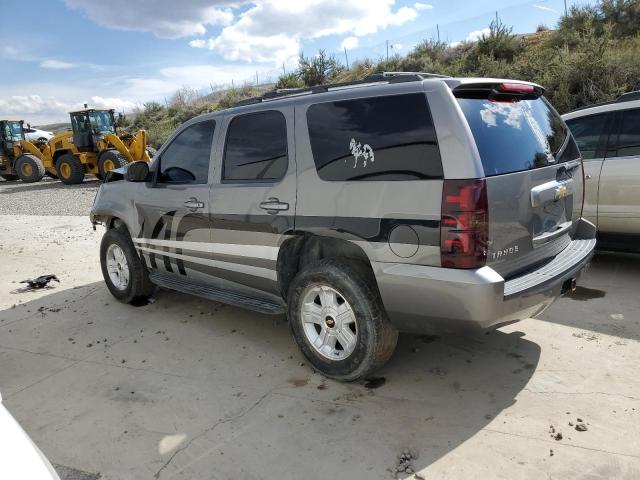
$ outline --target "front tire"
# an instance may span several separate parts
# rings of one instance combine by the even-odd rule
[[[99,159],[99,173],[98,177],[103,180],[105,179],[108,172],[125,166],[128,162],[125,156],[119,152],[114,150],[108,150],[101,155]]]
[[[153,291],[153,285],[148,277],[148,273],[132,243],[130,236],[124,227],[117,227],[107,231],[103,237],[100,249],[101,268],[106,285],[113,296],[123,303],[132,303],[149,297]]]
[[[33,155],[29,154],[24,154],[16,159],[15,165],[15,169],[18,176],[24,183],[32,183],[40,181],[43,177],[45,173],[44,165],[40,159]]]
[[[398,333],[387,317],[373,275],[364,264],[346,259],[325,259],[309,265],[294,278],[288,292],[288,315],[290,327],[295,340],[304,355],[314,368],[329,377],[344,381],[353,381],[367,376],[387,362],[396,347]]]
[[[83,182],[85,174],[85,167],[76,156],[69,154],[64,154],[57,160],[56,167],[57,176],[63,183],[68,185],[79,184]]]

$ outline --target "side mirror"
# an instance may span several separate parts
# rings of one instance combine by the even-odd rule
[[[147,162],[141,161],[136,161],[123,166],[123,172],[124,180],[131,182],[144,182],[148,180],[149,174],[149,167]]]

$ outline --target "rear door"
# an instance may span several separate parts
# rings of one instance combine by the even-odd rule
[[[601,232],[624,234],[640,234],[640,109],[628,109],[616,112],[615,130],[612,134],[610,140],[610,149],[604,162],[600,176],[600,181],[598,227]]]
[[[142,253],[146,264],[152,272],[176,275],[187,280],[207,280],[207,266],[211,256],[209,244],[211,236],[209,193],[211,187],[209,181],[211,153],[216,121],[210,120],[193,124],[183,129],[159,155],[154,161],[152,168],[156,170],[157,181],[147,183],[137,196],[135,206],[138,210],[140,232],[137,236],[132,232],[134,245]]]
[[[489,233],[486,263],[508,279],[553,257],[567,247],[581,217],[583,197],[583,181],[580,156],[576,144],[562,119],[538,91],[527,88],[511,94],[512,84],[508,84],[503,91],[501,85],[454,92],[471,129],[485,173],[487,186]]]
[[[296,172],[293,111],[292,106],[270,108],[250,113],[240,113],[226,117],[222,126],[223,136],[218,154],[222,159],[220,168],[216,168],[215,179],[211,194],[212,248],[214,264],[211,274],[226,282],[225,288],[235,290],[256,297],[269,298],[280,294],[277,281],[276,264],[279,248],[289,232],[293,231],[296,205]]]

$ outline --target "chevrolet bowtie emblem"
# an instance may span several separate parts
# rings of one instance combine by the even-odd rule
[[[555,193],[555,200],[559,200],[566,197],[567,195],[567,187],[563,185],[561,185],[556,188]]]

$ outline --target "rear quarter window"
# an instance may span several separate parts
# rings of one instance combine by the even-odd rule
[[[371,181],[439,179],[443,176],[441,161],[434,127],[424,93],[364,98],[311,105],[307,112],[309,134],[314,161],[319,177],[328,181]]]
[[[458,102],[470,127],[479,152],[486,176],[490,176],[534,169],[578,158],[579,154],[574,142],[561,118],[543,98],[505,102],[498,102],[483,98],[457,98]]]

